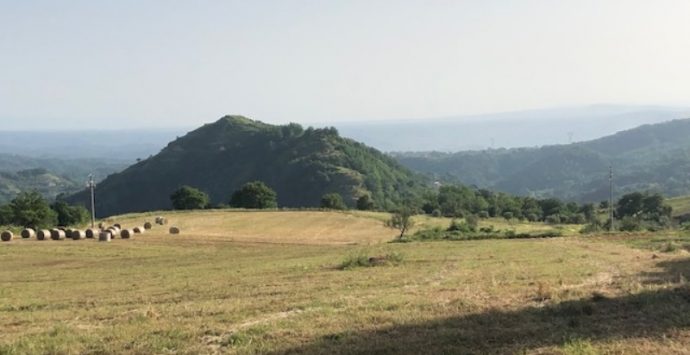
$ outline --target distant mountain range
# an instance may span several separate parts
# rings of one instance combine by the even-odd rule
[[[422,186],[421,179],[389,157],[374,149],[352,140],[341,137],[334,128],[304,129],[299,124],[271,125],[239,116],[226,116],[211,124],[207,124],[171,142],[158,154],[134,164],[120,173],[112,174],[97,186],[97,211],[100,216],[171,208],[170,195],[182,185],[191,185],[208,193],[213,204],[228,203],[232,193],[248,181],[261,180],[277,192],[279,207],[318,207],[322,196],[326,193],[336,192],[341,194],[348,205],[354,206],[356,199],[368,194],[379,207],[388,208],[398,203],[409,193],[413,193]],[[86,204],[88,200],[87,191],[69,197],[70,202]]]
[[[61,160],[94,159],[101,159],[111,161],[125,161],[131,163],[138,159],[143,159],[159,151],[168,142],[187,131],[183,129],[141,129],[137,130],[113,130],[55,131],[0,131],[0,154],[22,156],[32,158],[57,159]],[[7,170],[1,167],[0,170]]]
[[[654,106],[604,105],[533,110],[469,116],[388,121],[330,124],[337,127],[343,136],[352,138],[386,152],[429,151],[458,152],[456,151],[525,147],[534,147],[591,140],[645,124],[657,123],[690,117],[690,108],[682,108]]]
[[[645,125],[591,141],[562,145],[555,145],[536,148],[494,149],[453,153],[428,152],[408,153],[393,154],[403,165],[443,181],[453,181],[515,194],[539,197],[555,197],[579,201],[599,201],[607,198],[609,191],[609,166],[613,166],[615,191],[617,196],[629,191],[642,190],[656,190],[669,196],[690,195],[690,118],[651,125]]]

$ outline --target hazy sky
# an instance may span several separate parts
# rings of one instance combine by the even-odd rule
[[[671,0],[417,1],[390,0],[238,1],[104,0],[64,1],[0,0],[0,129],[192,126],[211,121],[225,114],[240,114],[270,122],[312,122],[445,116],[546,107],[600,103],[689,105],[690,99],[690,0]]]

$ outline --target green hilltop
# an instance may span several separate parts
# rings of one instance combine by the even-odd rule
[[[416,194],[424,184],[421,179],[391,158],[374,149],[352,140],[340,136],[335,128],[305,129],[298,124],[272,125],[239,116],[226,116],[213,123],[207,124],[171,142],[158,154],[135,164],[121,172],[109,176],[97,186],[97,211],[100,216],[171,208],[170,194],[182,185],[194,186],[209,194],[212,204],[227,204],[233,192],[249,181],[261,180],[277,192],[279,207],[318,207],[323,194],[335,192],[341,194],[348,206],[354,206],[356,199],[363,195],[369,195],[379,208],[390,209],[400,203],[407,194]],[[87,192],[83,191],[70,197],[68,201],[86,204],[88,200]]]

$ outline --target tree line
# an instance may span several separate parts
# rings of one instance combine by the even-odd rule
[[[11,225],[39,229],[51,228],[57,226],[72,226],[86,223],[89,219],[89,213],[84,207],[80,206],[71,205],[62,200],[61,195],[51,204],[39,193],[35,191],[20,192],[16,197],[7,204],[0,206],[0,225]]]

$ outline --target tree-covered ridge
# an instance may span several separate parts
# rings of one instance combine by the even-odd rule
[[[212,205],[227,204],[233,192],[249,181],[262,181],[277,193],[279,207],[318,207],[325,193],[339,193],[349,207],[354,207],[358,198],[368,194],[378,208],[387,209],[395,208],[407,195],[418,195],[423,184],[421,180],[393,159],[372,148],[340,136],[334,128],[315,129],[310,127],[305,129],[298,124],[272,125],[239,116],[226,116],[211,124],[207,124],[171,142],[158,154],[135,164],[120,173],[111,175],[97,187],[97,209],[100,216],[128,212],[171,208],[170,195],[183,185],[193,186],[208,194]],[[72,196],[71,201],[87,202],[86,191]]]
[[[608,166],[613,165],[617,197],[632,191],[647,190],[659,191],[669,196],[690,195],[690,139],[690,118],[652,125],[646,125],[595,140],[565,145],[547,146],[536,148],[500,149],[451,153],[430,152],[410,153],[398,153],[394,156],[405,166],[430,175],[440,180],[460,182],[465,184],[517,194],[542,198],[551,197],[582,201],[598,201],[608,197]]]
[[[39,158],[0,153],[0,204],[7,203],[16,197],[22,191],[39,191],[44,198],[51,200],[61,194],[69,194],[77,192],[83,187],[88,175],[93,173],[98,180],[113,172],[121,170],[128,165],[122,160],[90,159],[71,159]]]

